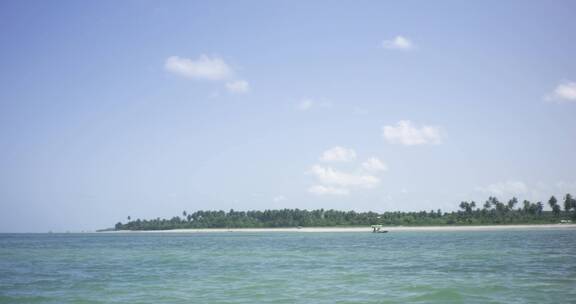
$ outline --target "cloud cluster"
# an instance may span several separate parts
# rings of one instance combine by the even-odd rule
[[[378,186],[380,182],[380,178],[374,174],[387,170],[387,166],[379,159],[375,157],[371,157],[359,165],[360,166],[354,171],[337,169],[329,166],[316,164],[312,166],[308,173],[314,176],[318,184],[312,186],[308,188],[308,192],[318,195],[348,195],[354,190],[370,189]],[[356,161],[357,153],[352,149],[339,146],[336,146],[323,152],[319,161],[335,163],[350,162]]]
[[[358,174],[342,172],[334,169],[330,167],[325,167],[318,165],[314,165],[311,169],[311,173],[316,176],[316,177],[321,184],[327,185],[331,185],[343,187],[351,187],[368,188],[372,188],[380,182],[379,178],[374,176],[362,173]]]
[[[245,93],[249,92],[250,88],[248,82],[244,80],[239,80],[235,81],[227,82],[226,85],[227,90],[234,93]]]
[[[370,157],[370,158],[361,164],[362,168],[368,171],[373,172],[381,171],[385,171],[388,169],[385,163],[382,162],[382,161],[375,157]]]
[[[381,45],[381,47],[385,49],[398,50],[411,50],[415,48],[414,44],[410,39],[400,35],[398,37],[397,35],[394,39],[388,40],[384,40]]]
[[[308,192],[318,195],[347,195],[351,192],[347,189],[320,185],[315,185],[308,188]]]
[[[382,127],[382,134],[385,140],[393,144],[400,144],[408,146],[428,144],[439,144],[442,140],[442,135],[439,127],[425,125],[420,127],[407,120],[401,120],[395,125]]]
[[[218,57],[211,57],[207,55],[202,55],[197,59],[184,58],[177,56],[172,56],[166,59],[164,66],[165,70],[179,76],[195,80],[222,81],[226,81],[225,86],[228,91],[232,93],[247,93],[250,89],[248,81],[233,78],[235,74],[233,68],[222,59]]]
[[[348,149],[340,146],[336,146],[323,152],[320,158],[321,161],[326,162],[348,162],[352,161],[356,159],[356,152],[352,149]]]
[[[197,60],[193,60],[176,56],[172,56],[165,60],[165,70],[184,77],[196,79],[215,80],[222,80],[230,78],[233,73],[232,69],[220,58],[216,57],[212,58],[202,54]]]
[[[301,100],[296,104],[296,109],[300,111],[308,111],[314,108],[329,108],[333,105],[330,101],[324,100],[319,100],[306,97],[306,98],[299,99]]]
[[[576,102],[576,82],[565,82],[558,85],[557,86],[552,93],[544,98],[548,101],[553,101],[561,103],[564,102]]]
[[[287,199],[285,196],[281,195],[279,195],[275,196],[272,200],[274,201],[272,202],[278,203],[284,201],[288,200]]]

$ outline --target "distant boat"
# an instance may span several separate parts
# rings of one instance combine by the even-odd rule
[[[388,233],[388,231],[386,230],[382,230],[382,225],[373,225],[370,227],[374,230],[371,232],[376,233]]]

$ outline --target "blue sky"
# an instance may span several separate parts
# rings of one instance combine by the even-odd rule
[[[80,231],[108,227],[130,215],[134,218],[166,217],[201,209],[330,208],[348,210],[455,210],[460,200],[484,200],[491,194],[505,200],[516,194],[520,199],[545,200],[552,194],[576,193],[576,120],[576,5],[570,1],[350,1],[2,1],[0,9],[0,231]]]

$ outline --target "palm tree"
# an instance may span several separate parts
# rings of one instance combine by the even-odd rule
[[[541,214],[543,210],[544,206],[545,205],[541,202],[538,202],[536,205],[536,212],[539,214]]]
[[[565,195],[564,204],[564,208],[566,212],[569,212],[574,206],[574,200],[571,195],[569,193]]]
[[[531,204],[528,200],[524,200],[523,203],[523,211],[527,213],[530,209]]]
[[[561,208],[557,203],[552,209],[553,212],[556,217],[559,217],[561,212]]]
[[[556,217],[559,216],[561,210],[559,205],[557,203],[557,199],[553,196],[552,195],[548,202],[553,212]]]
[[[551,196],[548,202],[549,205],[552,209],[556,204],[557,206],[557,199],[553,196]]]
[[[512,199],[508,201],[507,206],[508,210],[513,210],[514,206],[518,203],[518,199],[515,197],[512,198]]]

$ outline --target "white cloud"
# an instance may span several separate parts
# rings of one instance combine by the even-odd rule
[[[395,39],[389,40],[384,40],[381,45],[382,47],[386,49],[403,50],[410,50],[414,48],[415,46],[413,42],[409,39],[405,37],[399,35],[394,38]]]
[[[276,196],[273,198],[273,202],[277,203],[279,202],[286,201],[287,199],[286,197],[282,195],[277,195],[279,196]]]
[[[340,188],[327,186],[320,185],[316,185],[309,188],[308,187],[308,192],[318,195],[347,195],[350,193],[348,189],[344,188]]]
[[[237,80],[235,81],[227,82],[226,85],[227,90],[232,93],[246,93],[250,91],[250,87],[248,82],[244,80]]]
[[[483,187],[476,187],[476,190],[482,192],[486,193],[490,195],[499,196],[517,196],[528,193],[528,187],[524,182],[520,181],[506,181],[502,182],[493,184]]]
[[[352,149],[345,148],[340,146],[336,146],[323,152],[322,156],[321,154],[320,160],[326,162],[347,162],[352,161],[357,158],[356,157],[356,152]]]
[[[372,157],[362,163],[362,168],[368,171],[385,171],[388,169],[386,164],[379,159],[375,157]]]
[[[315,184],[308,188],[308,192],[319,195],[347,195],[354,191],[358,191],[370,189],[377,187],[380,183],[379,173],[387,170],[386,163],[375,157],[371,157],[359,164],[355,163],[356,157],[356,153],[353,149],[336,146],[323,152],[319,161],[328,162],[351,162],[356,165],[356,169],[343,171],[329,166],[317,164],[313,165],[307,173],[314,176],[316,180]],[[350,164],[334,164],[350,168]]]
[[[409,146],[427,144],[437,144],[441,143],[442,136],[441,133],[440,128],[433,126],[426,126],[418,127],[408,120],[401,120],[394,126],[383,126],[383,136],[389,143],[396,144],[400,144]]]
[[[233,72],[232,68],[223,60],[217,57],[210,57],[206,55],[202,55],[196,60],[172,56],[167,59],[164,66],[166,70],[175,74],[189,78],[211,80],[224,80],[229,78],[232,76]]]
[[[548,101],[567,102],[576,102],[576,82],[565,82],[558,85],[551,94],[550,94],[544,98]]]
[[[312,108],[312,107],[314,103],[312,99],[306,98],[304,98],[298,103],[297,108],[298,110],[302,111],[306,111]]]
[[[354,174],[342,172],[329,167],[323,167],[318,165],[314,165],[311,169],[311,173],[316,177],[321,184],[326,185],[333,185],[341,187],[373,188],[375,186],[380,182],[379,178],[372,175],[364,174]]]
[[[298,103],[296,106],[296,109],[302,111],[307,111],[313,108],[328,108],[332,107],[332,102],[322,99],[319,100],[310,98],[302,98]]]

